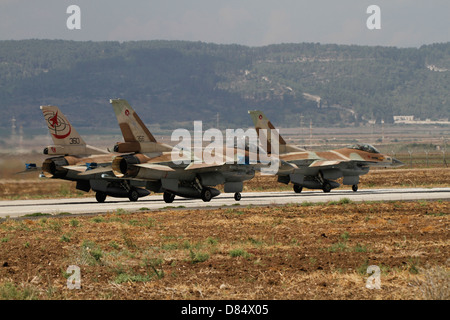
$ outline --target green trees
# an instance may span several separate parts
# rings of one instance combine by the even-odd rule
[[[414,48],[407,48],[334,45],[322,45],[317,43],[285,44],[257,47],[178,41],[92,42],[80,42],[56,40],[23,40],[19,41],[0,41],[0,108],[4,115],[0,120],[0,126],[7,127],[13,114],[31,126],[41,126],[38,105],[55,104],[66,110],[77,110],[80,114],[78,120],[88,127],[101,123],[105,126],[115,126],[114,116],[105,115],[109,110],[108,99],[120,97],[126,98],[140,110],[144,121],[175,128],[182,121],[202,120],[214,124],[218,112],[223,126],[248,126],[247,109],[262,108],[280,125],[297,125],[289,113],[301,114],[313,119],[316,125],[352,125],[364,119],[374,119],[392,122],[392,115],[414,115],[420,118],[450,118],[450,42]],[[304,97],[304,93],[320,97],[320,103]]]

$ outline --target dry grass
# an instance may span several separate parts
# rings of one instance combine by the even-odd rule
[[[422,294],[423,299],[428,300],[450,300],[450,273],[449,268],[438,266],[425,269],[421,269],[420,272],[422,275],[421,280],[415,280],[415,285],[418,287]]]
[[[0,226],[0,297],[23,299],[279,299],[448,299],[449,214],[450,205],[449,201],[423,202],[360,203],[343,202],[304,206],[300,203],[291,205],[201,210],[167,210],[126,213],[122,210],[95,216],[71,216],[14,220],[3,220]],[[69,265],[78,265],[81,270],[82,289],[69,291],[66,284],[67,276],[66,271]],[[377,265],[380,269],[381,289],[367,289],[365,285],[368,278],[367,269],[368,265]]]

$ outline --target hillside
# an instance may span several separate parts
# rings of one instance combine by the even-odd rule
[[[221,127],[246,127],[252,125],[246,110],[260,108],[279,126],[298,126],[301,118],[307,124],[311,118],[316,125],[358,125],[370,120],[393,122],[392,115],[413,115],[417,118],[430,119],[450,118],[450,43],[430,45],[419,48],[407,48],[329,45],[309,43],[272,45],[263,47],[252,47],[179,41],[97,42],[80,42],[56,40],[24,40],[20,41],[0,41],[0,109],[3,115],[0,119],[0,128],[6,129],[11,126],[10,120],[14,116],[18,123],[28,128],[43,127],[39,105],[57,104],[76,126],[114,128],[117,124],[109,103],[110,98],[125,98],[133,105],[147,124],[159,124],[161,129],[172,129],[182,126],[190,129],[193,120],[203,120],[205,126],[215,127],[218,114]]]

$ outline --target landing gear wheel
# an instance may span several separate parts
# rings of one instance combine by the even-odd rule
[[[96,196],[95,194],[96,200],[100,203],[104,203],[107,196],[106,193],[102,192],[96,192]]]
[[[240,201],[241,199],[241,194],[238,192],[237,191],[234,195],[234,199],[237,201]]]
[[[166,203],[172,203],[174,201],[175,195],[171,193],[166,191],[165,193],[164,191],[163,198]]]
[[[209,202],[211,200],[212,196],[211,190],[208,188],[204,188],[201,193],[201,197],[204,202]]]
[[[301,193],[302,191],[302,187],[298,185],[294,184],[293,189],[295,193]]]
[[[137,201],[139,197],[139,193],[134,189],[132,189],[131,191],[130,189],[128,196],[129,200],[133,202]]]
[[[358,188],[358,185],[352,185],[352,190],[355,192],[357,192]]]
[[[332,188],[331,189],[331,184],[329,182],[325,182],[323,185],[323,190],[325,193],[329,193],[330,192]]]

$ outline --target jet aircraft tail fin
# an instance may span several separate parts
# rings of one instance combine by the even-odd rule
[[[125,142],[116,144],[114,151],[122,153],[129,152],[158,152],[171,151],[173,147],[160,143],[158,143],[154,137],[137,114],[125,99],[111,99],[110,102],[112,105],[115,113]]]
[[[248,111],[253,121],[256,130],[260,140],[267,140],[267,153],[271,153],[272,144],[271,139],[270,130],[275,130],[275,128],[268,118],[264,114],[262,111],[256,110]],[[287,144],[281,135],[278,134],[279,140],[279,153],[300,152],[305,151],[304,149],[291,145]]]
[[[53,141],[54,145],[46,147],[44,150],[44,154],[57,155],[75,155],[98,154],[107,153],[106,151],[87,145],[81,136],[71,124],[65,115],[55,106],[41,106],[40,108],[42,111],[51,136]]]

